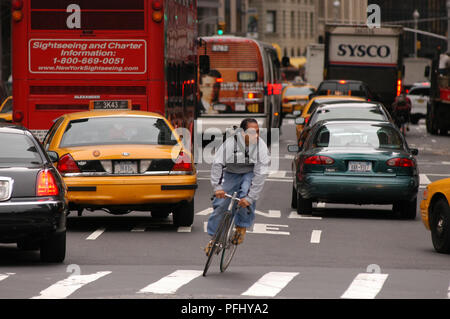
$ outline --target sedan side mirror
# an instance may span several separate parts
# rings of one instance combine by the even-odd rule
[[[297,117],[295,120],[295,124],[298,125],[304,125],[305,123],[306,122],[304,117]]]
[[[57,152],[52,151],[48,151],[47,153],[49,157],[53,164],[54,163],[59,161],[59,156]]]
[[[412,155],[417,156],[419,154],[419,150],[414,148],[415,149],[410,149]]]
[[[288,145],[288,152],[297,153],[301,151],[301,147],[300,147],[297,145]]]

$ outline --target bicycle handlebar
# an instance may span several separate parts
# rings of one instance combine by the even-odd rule
[[[241,199],[236,196],[237,194],[237,192],[236,192],[232,195],[225,193],[225,197],[227,197],[231,199],[231,201],[240,201]],[[251,210],[250,212],[250,208],[249,206],[244,208],[248,209],[247,210],[247,213],[250,214]],[[212,201],[216,196],[214,194],[211,198]]]

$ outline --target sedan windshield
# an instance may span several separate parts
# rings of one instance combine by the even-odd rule
[[[333,107],[318,109],[313,115],[310,121],[310,125],[318,121],[332,119],[356,119],[375,120],[384,121],[388,120],[381,110],[380,107],[376,106],[370,107],[359,106],[351,107],[353,106],[345,106],[341,107]]]
[[[10,133],[0,133],[0,167],[4,164],[42,164],[43,162],[41,157],[36,147],[31,138],[27,136],[22,134]]]
[[[177,141],[173,135],[170,128],[163,119],[147,117],[99,117],[93,118],[74,120],[69,123],[60,143],[60,147],[86,146],[93,145],[108,145],[131,144],[156,145],[176,145]]]
[[[401,137],[394,128],[386,125],[381,125],[342,123],[336,124],[327,124],[320,128],[314,138],[313,147],[346,148],[380,148],[395,149],[399,150],[403,149],[403,143]]]

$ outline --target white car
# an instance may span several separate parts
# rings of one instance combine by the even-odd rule
[[[411,101],[411,123],[416,124],[422,118],[426,118],[427,109],[427,105],[429,101],[430,95],[430,83],[422,83],[417,85],[412,86],[408,92],[407,96]]]

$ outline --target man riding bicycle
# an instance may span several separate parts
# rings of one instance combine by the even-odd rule
[[[232,242],[237,245],[242,243],[246,233],[246,229],[253,224],[255,216],[255,206],[264,185],[265,179],[268,174],[269,168],[270,157],[267,145],[259,136],[259,126],[255,119],[249,118],[242,121],[239,128],[235,134],[227,139],[216,152],[212,165],[211,172],[211,183],[214,190],[215,199],[213,201],[213,206],[214,210],[208,221],[207,231],[210,236],[214,235],[221,220],[223,212],[227,209],[230,199],[225,199],[225,194],[231,194],[238,191],[239,200],[235,218],[236,230]],[[206,254],[208,255],[212,245],[212,241],[210,241],[205,249]]]
[[[403,124],[405,124],[408,131],[409,131],[409,126],[411,110],[411,100],[407,97],[405,92],[403,90],[400,95],[396,97],[394,102],[392,105],[392,115],[396,125],[400,128],[401,128]]]

